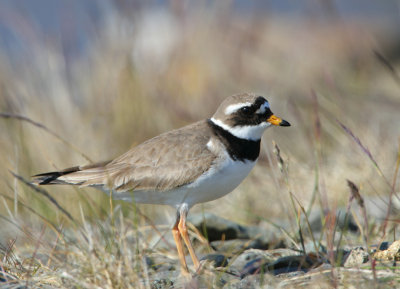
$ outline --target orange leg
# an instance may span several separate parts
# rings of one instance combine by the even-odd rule
[[[179,212],[179,218],[178,229],[188,249],[194,265],[197,272],[200,267],[200,263],[196,255],[193,247],[189,237],[188,232],[186,225],[186,219],[188,212],[188,207],[185,203],[180,207]]]
[[[179,227],[178,225],[180,222],[179,212],[174,226],[172,230],[173,237],[177,247],[178,255],[182,268],[182,273],[187,274],[189,271],[186,262],[183,247],[182,239],[181,235],[179,231]]]

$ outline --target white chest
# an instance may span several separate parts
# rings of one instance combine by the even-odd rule
[[[256,161],[247,161],[245,162],[232,160],[226,153],[222,158],[217,161],[211,168],[194,182],[186,187],[187,193],[185,200],[189,205],[214,200],[227,194],[233,190],[244,180],[256,163]]]

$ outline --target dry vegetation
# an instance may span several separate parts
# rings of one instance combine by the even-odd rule
[[[360,189],[359,193],[366,200],[368,228],[351,244],[344,238],[341,245],[372,245],[398,238],[398,211],[389,212],[387,220],[372,218],[380,210],[388,213],[391,202],[398,203],[399,186],[398,181],[400,121],[400,79],[397,73],[399,39],[371,21],[360,20],[351,22],[289,19],[271,15],[264,17],[237,14],[226,7],[180,10],[174,7],[167,11],[134,11],[111,8],[88,40],[87,51],[78,56],[66,57],[59,39],[49,39],[27,19],[8,23],[15,34],[29,44],[28,52],[17,61],[0,52],[0,268],[23,285],[34,286],[92,288],[133,288],[149,286],[145,254],[150,251],[176,259],[173,243],[158,248],[174,219],[174,210],[160,206],[135,205],[111,201],[104,194],[95,190],[56,186],[44,188],[66,212],[59,208],[47,197],[13,176],[11,171],[27,180],[33,174],[115,157],[133,145],[162,132],[210,116],[223,98],[237,92],[254,91],[268,98],[275,113],[293,123],[290,129],[271,128],[264,136],[261,160],[252,173],[240,187],[223,199],[195,207],[192,212],[210,211],[233,221],[268,228],[272,222],[285,227],[291,239],[298,242],[297,218],[312,208],[321,210],[326,229],[320,242],[333,249],[332,236],[335,229],[331,221],[337,208],[343,207],[358,217],[361,226],[365,226],[360,206],[354,201],[349,208],[350,191],[346,180],[350,180]],[[277,156],[274,141],[279,146],[282,163]],[[374,206],[374,200],[382,200],[383,206]]]

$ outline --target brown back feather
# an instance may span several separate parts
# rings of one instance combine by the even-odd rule
[[[83,186],[103,186],[119,191],[142,190],[149,190],[164,191],[187,184],[191,182],[209,169],[210,166],[217,156],[209,151],[206,145],[212,135],[207,126],[206,121],[202,121],[182,128],[168,132],[151,139],[133,148],[113,161],[85,167],[77,167],[67,173],[55,172],[49,174],[56,178],[46,184],[58,183],[75,184]],[[49,176],[48,174],[36,175],[40,177]]]

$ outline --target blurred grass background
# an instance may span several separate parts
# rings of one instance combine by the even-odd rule
[[[398,74],[400,49],[398,6],[396,1],[369,2],[365,5],[358,1],[309,1],[304,4],[278,4],[274,1],[257,1],[249,5],[229,0],[215,3],[187,1],[151,1],[39,1],[32,5],[29,1],[5,1],[0,4],[0,112],[24,116],[45,126],[78,149],[73,149],[44,130],[29,123],[11,118],[0,118],[0,214],[3,222],[0,241],[15,237],[17,233],[10,220],[18,220],[27,226],[40,227],[42,223],[24,204],[53,222],[67,227],[71,224],[48,200],[14,178],[10,170],[28,179],[34,174],[97,161],[112,159],[137,144],[158,134],[211,116],[224,98],[232,94],[249,91],[268,97],[275,114],[289,121],[293,127],[269,129],[264,135],[259,163],[251,174],[237,190],[222,199],[194,207],[192,212],[205,210],[244,224],[252,224],[279,219],[283,222],[293,223],[293,209],[290,203],[289,190],[306,207],[310,205],[313,193],[317,194],[316,206],[328,209],[345,206],[350,198],[346,180],[350,179],[360,187],[362,195],[382,198],[388,203],[390,192],[399,193],[396,172],[399,150],[400,122],[400,79]],[[109,198],[100,191],[59,186],[45,188],[76,220],[107,220],[110,210]],[[161,206],[139,205],[140,210],[157,224],[172,224],[175,214],[174,209]],[[278,144],[288,169],[287,184],[281,174],[274,152],[273,140]],[[351,136],[337,122],[345,124],[369,151],[378,165],[379,170]],[[123,214],[130,219],[135,217],[131,206],[122,203]],[[140,225],[148,224],[148,220],[140,218]]]

